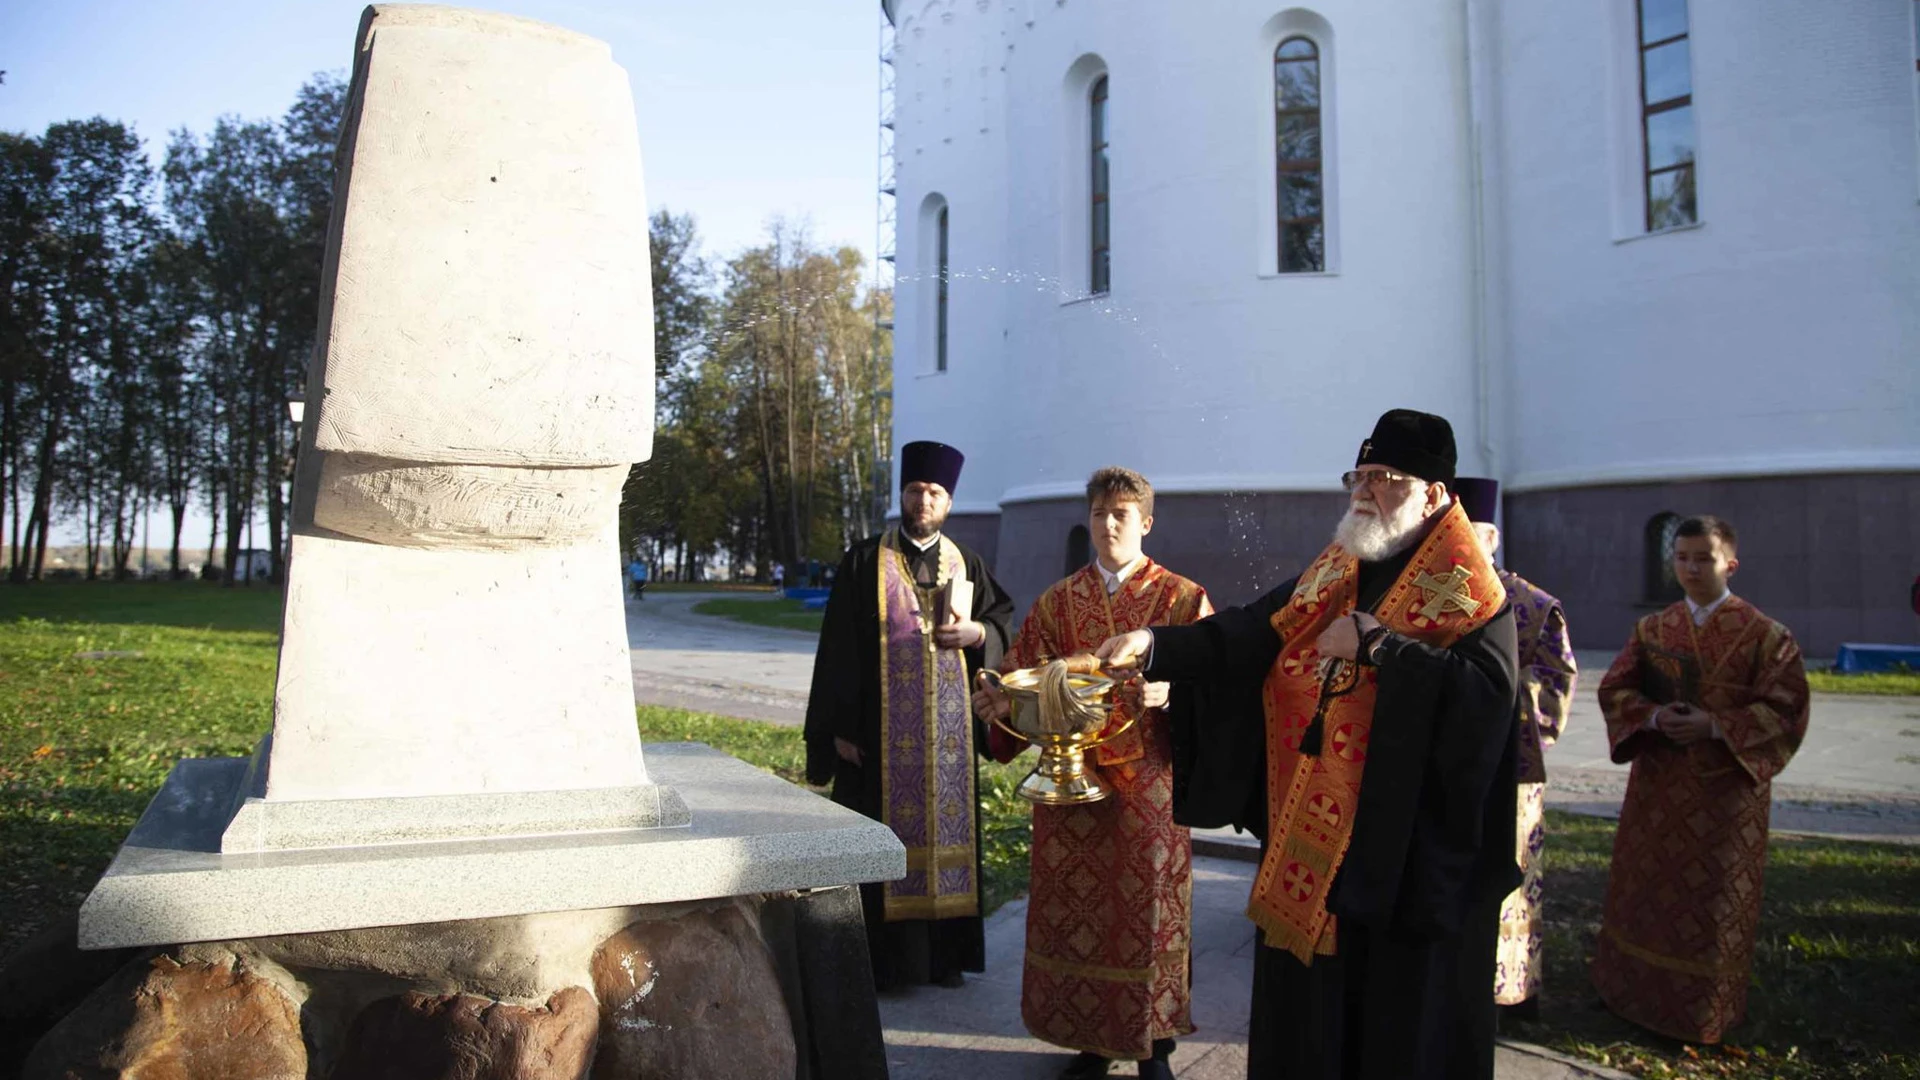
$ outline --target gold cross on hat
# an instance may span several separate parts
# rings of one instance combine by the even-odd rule
[[[1415,579],[1414,585],[1426,594],[1426,601],[1419,609],[1422,616],[1430,620],[1438,620],[1448,609],[1458,611],[1470,617],[1482,606],[1482,602],[1471,595],[1468,584],[1472,576],[1471,571],[1461,566],[1455,566],[1446,576],[1437,578],[1423,570]]]
[[[1372,446],[1371,439],[1363,441],[1360,454],[1361,459],[1364,460],[1370,457]]]

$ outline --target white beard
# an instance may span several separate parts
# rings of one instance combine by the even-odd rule
[[[1418,539],[1425,520],[1424,501],[1407,498],[1390,517],[1358,514],[1351,506],[1336,527],[1333,539],[1336,544],[1362,561],[1377,562],[1403,551]]]

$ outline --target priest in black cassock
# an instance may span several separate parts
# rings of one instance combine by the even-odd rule
[[[838,566],[824,616],[805,723],[808,780],[832,786],[833,801],[888,824],[907,849],[907,874],[898,881],[861,886],[876,985],[884,989],[927,983],[962,986],[962,971],[984,971],[976,748],[985,745],[972,716],[969,691],[977,671],[998,665],[1009,642],[1013,604],[976,554],[942,533],[963,463],[961,452],[944,444],[919,440],[901,447],[901,512],[899,525],[852,546]]]
[[[1503,586],[1451,492],[1457,457],[1451,426],[1438,415],[1395,409],[1383,415],[1343,479],[1350,503],[1328,547],[1301,574],[1245,607],[1231,608],[1187,627],[1162,627],[1114,637],[1099,650],[1110,663],[1174,685],[1175,818],[1196,828],[1233,824],[1260,834],[1264,850],[1247,911],[1258,928],[1247,1076],[1309,1080],[1488,1080],[1492,1077],[1494,1006],[1487,994],[1459,994],[1465,964],[1485,966],[1496,942],[1499,899],[1520,880],[1514,858],[1516,629]]]

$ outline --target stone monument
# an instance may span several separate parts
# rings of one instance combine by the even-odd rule
[[[252,758],[180,761],[79,913],[81,947],[145,950],[40,1041],[26,1075],[292,1077],[884,1076],[855,883],[900,877],[905,853],[888,828],[702,746],[656,746],[644,757],[635,721],[616,539],[617,504],[630,465],[651,453],[653,378],[647,215],[628,79],[602,42],[522,19],[446,7],[370,7],[362,18],[345,120],[294,497],[292,552],[271,731]]]

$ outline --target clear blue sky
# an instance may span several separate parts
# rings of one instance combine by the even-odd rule
[[[729,255],[758,241],[773,216],[809,219],[816,244],[857,246],[871,259],[875,238],[878,3],[855,0],[496,0],[479,6],[545,21],[606,40],[631,78],[651,208],[693,213],[710,254]],[[361,3],[350,0],[0,0],[0,130],[40,133],[50,122],[99,115],[133,124],[158,162],[170,131],[182,127],[204,134],[223,113],[250,119],[281,117],[301,84],[317,71],[349,72]],[[55,528],[55,542],[77,542],[68,529]],[[187,530],[204,544],[204,523]],[[156,520],[153,542],[164,543]]]
[[[810,216],[818,243],[856,245],[871,256],[874,239],[877,4],[846,0],[495,0],[481,6],[558,24],[606,40],[631,77],[652,207],[695,214],[712,250],[725,255],[756,242],[771,215]],[[173,128],[207,131],[220,114],[277,119],[315,71],[348,72],[362,4],[348,0],[0,0],[0,129],[38,133],[51,122],[99,114],[133,124],[157,156]]]

